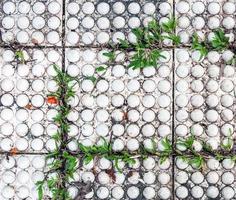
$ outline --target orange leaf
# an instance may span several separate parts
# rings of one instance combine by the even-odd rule
[[[19,152],[17,148],[15,147],[13,147],[10,151],[10,155],[13,156],[17,154]]]
[[[47,99],[47,103],[52,104],[58,104],[58,101],[56,97],[52,96],[48,96]]]
[[[33,108],[32,104],[28,103],[25,107],[27,109],[31,110]]]

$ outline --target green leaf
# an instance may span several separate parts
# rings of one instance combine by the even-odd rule
[[[85,79],[90,80],[94,83],[95,83],[97,79],[93,76],[86,76]]]
[[[212,152],[212,147],[208,144],[205,142],[202,143],[203,147],[203,150],[208,152]]]
[[[205,43],[204,42],[200,42],[198,37],[196,33],[194,33],[192,37],[192,46],[191,48],[195,50],[200,52],[200,60],[207,55],[208,51],[208,50]]]
[[[90,148],[86,146],[81,143],[78,143],[79,148],[82,152],[86,154],[87,153],[88,153]]]
[[[171,34],[167,35],[164,35],[163,37],[168,39],[172,41],[174,45],[179,45],[181,43],[181,39],[179,35]]]
[[[177,25],[177,23],[174,17],[170,17],[168,21],[164,23],[161,24],[161,28],[164,29],[162,30],[168,33],[173,33]]]
[[[164,147],[164,151],[166,152],[170,152],[172,149],[172,145],[170,141],[170,139],[169,141],[167,137],[164,138],[163,139],[162,138],[161,143]]]
[[[83,161],[85,165],[86,163],[86,165],[90,163],[93,159],[93,156],[88,154],[84,157]]]
[[[106,70],[106,68],[102,66],[100,66],[96,68],[96,72],[100,72]]]
[[[163,164],[166,160],[168,157],[166,156],[161,156],[160,159],[160,164]]]
[[[127,49],[130,45],[128,41],[120,39],[119,40],[118,38],[119,44],[120,42],[119,47],[123,49]]]
[[[118,158],[116,158],[118,157],[114,158],[114,165],[116,169],[117,169],[119,173],[122,173],[122,171],[119,166],[118,163]]]
[[[151,153],[155,153],[157,148],[157,145],[154,139],[152,137],[151,141],[152,143],[152,147],[150,148],[145,148],[144,150]]]
[[[38,194],[38,200],[42,200],[43,198],[43,189],[44,181],[39,181],[36,183]]]
[[[232,136],[233,135],[233,131],[230,127],[228,131],[229,132],[229,136]]]
[[[204,162],[204,161],[203,157],[199,155],[200,156],[197,156],[193,158],[190,160],[190,164],[191,164],[198,168],[199,169],[203,166]]]
[[[57,179],[56,178],[52,178],[47,180],[47,184],[49,189],[52,189],[56,187]]]
[[[16,58],[22,63],[26,62],[25,61],[24,54],[22,50],[17,50],[15,53]]]
[[[113,51],[109,52],[104,52],[103,55],[109,58],[110,61],[114,61],[115,59],[115,52]]]
[[[58,140],[59,142],[61,138],[59,133],[58,132],[52,136],[52,140],[53,139],[58,142]]]
[[[218,153],[217,152],[215,157],[218,161],[222,161],[224,158],[224,156]]]
[[[137,41],[141,41],[144,37],[144,30],[141,28],[135,28],[130,31],[136,36],[137,40]]]
[[[156,20],[153,20],[149,22],[148,25],[148,30],[151,30],[149,29],[154,30],[159,32],[160,31],[160,27]]]

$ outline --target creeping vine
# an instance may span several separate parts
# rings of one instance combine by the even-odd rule
[[[115,168],[121,173],[118,163],[122,161],[126,164],[135,164],[135,158],[140,157],[144,159],[150,156],[158,156],[163,163],[169,157],[174,155],[183,159],[190,164],[199,169],[203,167],[206,159],[212,156],[221,161],[226,158],[230,158],[236,162],[236,157],[233,153],[225,155],[225,152],[230,152],[233,147],[232,133],[221,145],[223,151],[219,152],[215,151],[205,142],[196,138],[193,133],[188,137],[181,139],[176,139],[174,148],[169,138],[164,138],[157,142],[154,138],[152,141],[152,148],[145,148],[142,144],[139,151],[132,153],[127,150],[116,152],[112,151],[112,144],[104,138],[100,139],[104,142],[100,145],[87,146],[78,142],[79,152],[71,152],[67,149],[67,145],[70,140],[68,136],[71,122],[66,118],[72,109],[69,103],[70,99],[75,97],[75,84],[79,84],[79,80],[67,74],[67,72],[60,70],[58,66],[54,65],[56,73],[54,79],[58,86],[58,91],[48,94],[47,101],[49,105],[57,109],[58,113],[54,118],[54,122],[58,127],[58,131],[51,137],[54,139],[56,148],[47,155],[46,159],[48,164],[46,170],[44,179],[37,182],[38,198],[40,200],[44,199],[45,195],[44,191],[48,189],[53,200],[70,200],[71,198],[67,190],[67,188],[70,183],[70,179],[73,179],[74,174],[78,168],[78,159],[82,156],[84,164],[87,164],[96,157],[104,157],[113,162]],[[127,53],[132,53],[128,60],[129,64],[128,67],[134,69],[141,69],[152,66],[157,67],[161,59],[165,59],[162,48],[163,44],[166,40],[171,41],[173,48],[181,47],[181,39],[175,32],[177,21],[171,16],[167,22],[160,24],[155,20],[151,21],[147,27],[136,28],[131,31],[136,36],[136,42],[132,43],[126,40],[120,40],[117,45],[109,44],[110,51],[102,54],[107,57],[111,63],[115,61],[117,50]],[[222,51],[229,48],[229,38],[225,36],[224,31],[220,29],[215,31],[213,39],[209,41],[203,41],[194,33],[190,44],[192,49],[200,52],[200,59],[206,56],[210,50]],[[21,63],[25,62],[24,56],[21,50],[15,52],[16,57]],[[96,72],[105,72],[107,68],[103,66],[96,67]],[[95,85],[98,79],[93,76],[84,78],[91,80]],[[200,150],[196,148],[196,142],[201,146]],[[158,144],[162,144],[162,149],[159,151]]]

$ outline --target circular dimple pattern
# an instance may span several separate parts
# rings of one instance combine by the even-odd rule
[[[19,4],[12,1],[2,2],[2,7],[4,15],[1,15],[0,19],[2,27],[5,28],[1,36],[2,41],[6,44],[10,43],[15,42],[25,45],[27,44],[32,45],[48,45],[46,46],[55,45],[61,45],[61,41],[59,40],[62,30],[60,26],[61,24],[62,5],[56,1],[48,1],[45,3],[41,2],[37,2],[31,1],[32,2],[24,1],[19,1]]]
[[[76,117],[73,119],[74,114],[69,117],[75,122],[79,114],[81,118],[82,135],[86,138],[86,141],[92,142],[91,138],[97,135],[108,136],[110,135],[108,127],[111,121],[117,122],[110,127],[113,131],[114,142],[112,149],[116,151],[121,151],[127,149],[134,152],[139,150],[142,142],[149,148],[151,148],[152,143],[150,142],[155,133],[155,127],[157,130],[157,134],[161,137],[165,137],[171,134],[170,122],[171,122],[171,81],[168,77],[172,74],[170,64],[172,54],[168,51],[163,52],[168,59],[162,61],[166,63],[161,65],[159,69],[160,76],[156,74],[156,69],[151,67],[144,70],[137,70],[127,69],[125,64],[116,64],[109,69],[107,66],[107,58],[103,55],[107,50],[91,50],[87,49],[79,51],[78,49],[75,48],[66,50],[67,68],[67,72],[73,75],[78,73],[91,78],[86,78],[82,81],[78,92],[82,93],[81,104],[85,107],[80,114],[75,108]],[[98,79],[96,85],[94,85],[93,75],[95,79],[97,73],[101,74],[104,72],[98,72],[94,69],[104,65],[108,69],[104,78]],[[118,123],[122,124],[126,121],[126,126],[118,126]],[[119,53],[119,59],[123,60],[123,55]],[[91,92],[95,92],[96,96],[91,96]],[[80,71],[77,66],[80,66],[83,63]],[[162,108],[158,114],[157,108]],[[159,92],[159,98],[155,98]],[[144,79],[140,77],[145,77]]]
[[[43,127],[48,123],[43,120],[46,119],[46,98],[45,93],[53,92],[57,87],[55,81],[50,80],[55,72],[50,66],[53,62],[59,66],[61,61],[60,52],[56,49],[29,49],[22,50],[22,52],[26,61],[30,59],[34,59],[36,63],[27,62],[23,63],[19,63],[17,68],[12,68],[13,65],[9,64],[15,59],[13,50],[2,50],[3,72],[2,74],[3,78],[0,84],[3,92],[0,99],[3,108],[1,111],[1,123],[0,121],[1,134],[8,137],[0,141],[0,147],[1,151],[9,151],[13,148],[17,148],[17,150],[24,153],[27,152],[45,152],[44,142],[48,139],[48,135],[44,135],[44,131]],[[28,138],[27,138],[29,134],[32,135]]]
[[[2,168],[3,172],[1,174],[2,179],[1,186],[2,188],[0,196],[2,198],[15,198],[17,194],[18,199],[21,199],[37,197],[37,191],[35,191],[35,183],[38,181],[42,181],[44,178],[43,168],[45,165],[45,157],[43,156],[39,156],[25,155],[27,156],[22,155],[18,155],[16,156],[12,156],[7,159],[8,158],[2,158],[1,163]]]
[[[235,6],[233,2],[227,1],[202,1],[198,0],[194,1],[179,0],[176,4],[175,8],[176,12],[176,15],[178,19],[177,32],[181,39],[181,43],[186,44],[190,44],[191,40],[188,39],[193,33],[197,33],[198,36],[203,39],[212,34],[217,28],[222,27],[230,32],[232,32],[235,25],[235,21],[232,15],[235,11]]]
[[[131,29],[136,28],[143,26],[147,26],[148,22],[155,18],[159,19],[171,13],[171,5],[167,2],[158,2],[156,3],[144,1],[139,2],[135,1],[124,2],[122,1],[114,1],[110,2],[104,1],[99,1],[85,2],[73,1],[66,4],[66,23],[72,18],[76,18],[82,25],[75,29],[74,27],[68,26],[66,28],[66,45],[76,45],[77,43],[73,42],[73,37],[80,38],[86,37],[78,42],[83,45],[94,44],[106,44],[111,41],[115,43],[119,42],[118,38],[121,39],[127,39],[131,42],[134,42],[136,40],[134,35],[131,31]],[[90,41],[86,40],[87,36]]]
[[[231,56],[229,52],[220,53],[216,51],[211,51],[203,62],[198,62],[199,54],[185,49],[176,50],[175,68],[172,72],[172,53],[164,52],[165,58],[161,59],[162,65],[157,68],[146,68],[142,70],[136,70],[128,69],[121,55],[119,59],[123,62],[111,66],[107,64],[107,58],[98,50],[80,50],[67,48],[66,63],[68,73],[74,77],[82,76],[86,78],[82,81],[81,86],[76,86],[76,96],[69,101],[74,110],[69,114],[68,119],[76,124],[70,127],[69,136],[74,139],[67,145],[70,150],[76,150],[77,134],[81,132],[83,144],[92,145],[98,136],[109,137],[111,129],[113,133],[113,150],[120,151],[124,149],[134,152],[138,151],[142,143],[147,148],[152,147],[152,138],[158,139],[169,136],[174,128],[177,137],[185,137],[192,131],[194,136],[204,138],[213,149],[219,148],[218,136],[227,137],[234,128],[232,123],[234,102],[234,69],[230,63],[226,66],[220,66],[220,60],[229,61]],[[0,99],[1,103],[4,107],[1,111],[1,134],[7,137],[0,141],[1,149],[9,151],[14,145],[20,151],[40,151],[45,149],[52,150],[55,146],[53,140],[48,140],[48,135],[52,136],[58,128],[53,124],[44,124],[44,119],[50,123],[57,112],[53,104],[47,111],[48,104],[44,93],[56,91],[57,86],[54,80],[44,81],[55,74],[51,64],[61,62],[60,50],[25,50],[30,54],[25,56],[29,61],[32,56],[35,63],[27,62],[26,66],[18,64],[17,68],[11,65],[15,58],[14,52],[3,52],[2,56],[5,63],[2,69],[1,89],[4,93]],[[157,2],[117,1],[109,3],[105,1],[91,1],[83,3],[74,1],[66,4],[66,44],[70,45],[85,44],[83,45],[106,44],[111,40],[116,43],[127,37],[131,41],[135,42],[135,38],[129,30],[145,25],[154,17],[165,21],[172,8],[168,2]],[[145,161],[141,159],[127,167],[122,161],[118,163],[123,173],[114,172],[115,178],[109,174],[112,163],[104,158],[98,161],[99,172],[94,174],[94,163],[82,164],[83,169],[81,175],[83,182],[91,181],[99,184],[88,198],[111,199],[121,199],[125,198],[136,199],[142,198],[149,199],[171,199],[170,166],[170,159],[160,163],[157,158],[149,157]],[[13,1],[3,3],[2,26],[14,34],[16,28],[16,41],[25,44],[57,44],[60,40],[61,6],[57,1],[53,0],[46,3],[22,1],[17,4]],[[185,199],[189,196],[196,199],[205,198],[218,199],[216,198],[233,199],[235,191],[231,186],[235,182],[233,174],[230,170],[235,166],[230,160],[223,160],[222,164],[212,158],[207,164],[207,173],[198,171],[182,161],[176,161],[176,182],[175,195],[180,199]],[[201,30],[211,31],[221,26],[231,32],[235,24],[232,15],[235,11],[235,5],[230,2],[223,2],[222,6],[217,2],[203,2],[198,0],[191,2],[181,0],[176,3],[176,9],[179,19],[177,31],[181,36],[181,41],[186,44],[191,38],[187,29],[193,28],[200,36],[204,36]],[[33,183],[43,179],[41,171],[28,172],[29,165],[38,170],[43,168],[44,164],[41,159],[29,160],[23,158],[17,165],[9,163],[5,164],[9,169],[2,179],[6,185],[2,190],[1,195],[5,198],[16,198],[25,199],[31,195],[32,188],[25,183],[30,182],[31,174]],[[93,76],[103,74],[95,69],[104,63],[108,70],[95,87]],[[15,187],[9,185],[15,181],[25,185]],[[9,33],[3,33],[3,40],[11,38]],[[19,170],[13,174],[12,166],[19,166]],[[77,191],[73,188],[68,189],[75,197]],[[171,120],[176,120],[176,127],[171,127]],[[17,105],[20,109],[16,113],[12,106]],[[176,97],[172,100],[172,92],[174,88]],[[17,11],[23,15],[16,19]],[[146,182],[144,187],[138,184],[142,181]],[[132,173],[127,173],[126,168],[132,169]],[[29,31],[29,27],[34,27],[34,32]],[[83,106],[83,111],[79,111],[78,106]],[[171,119],[174,111],[176,119]],[[176,81],[173,85],[173,72]],[[173,101],[176,104],[172,112]],[[203,12],[208,16],[203,18]],[[17,121],[15,127],[12,121]],[[17,136],[10,138],[13,133]],[[208,189],[204,188],[208,183]],[[13,76],[19,77],[14,80]],[[199,147],[196,142],[195,148]],[[189,15],[190,11],[194,16]],[[95,91],[95,95],[90,94]],[[221,16],[222,11],[225,15]]]
[[[205,59],[205,63],[193,61],[193,57],[189,58],[189,53],[185,50],[181,49],[176,51],[177,64],[175,70],[177,76],[175,84],[175,105],[177,108],[175,119],[178,125],[186,124],[188,130],[183,133],[179,127],[176,138],[185,136],[191,133],[208,143],[213,149],[217,150],[221,149],[219,143],[224,141],[225,143],[224,137],[228,135],[225,126],[222,130],[227,134],[220,139],[219,140],[220,132],[217,130],[227,122],[229,132],[234,130],[233,123],[233,107],[234,103],[232,97],[234,85],[234,78],[232,78],[234,71],[230,65],[225,65],[225,73],[221,74],[218,62],[225,62],[226,58],[216,51],[210,51]],[[208,130],[199,132],[200,129],[189,129],[195,126],[198,126],[204,129],[206,124]],[[224,56],[231,53],[225,51]],[[205,121],[205,125],[201,125],[203,121]]]

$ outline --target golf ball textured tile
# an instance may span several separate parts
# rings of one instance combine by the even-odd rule
[[[44,45],[48,46],[57,45],[61,45],[62,21],[62,1],[60,0],[38,1],[34,0],[30,1],[26,0],[22,1],[12,0],[14,1],[7,1],[5,0],[0,2],[0,8],[1,12],[0,17],[1,27],[0,25],[1,35],[1,44],[7,45],[13,43],[24,45]]]
[[[159,141],[163,138],[167,137],[171,140],[172,92],[171,88],[172,82],[172,51],[165,51],[163,54],[167,57],[161,61],[159,68],[148,68],[142,71],[138,70],[127,69],[128,62],[125,59],[125,54],[121,52],[116,52],[116,59],[114,63],[109,63],[108,58],[102,54],[108,50],[84,49],[80,49],[74,48],[66,50],[67,73],[75,77],[82,77],[81,87],[77,88],[77,95],[81,95],[81,102],[77,96],[72,100],[74,109],[70,115],[70,120],[76,122],[76,125],[73,125],[73,132],[71,136],[76,137],[85,144],[95,144],[98,139],[102,136],[108,139],[111,137],[114,151],[121,151],[127,149],[134,152],[139,150],[141,144],[148,148],[152,148],[152,139],[160,143],[157,149],[162,150],[162,145]],[[103,72],[96,72],[96,68],[100,66],[109,67],[107,71]],[[91,77],[97,77],[101,76],[93,81]],[[93,82],[97,83],[95,87]]]
[[[150,155],[144,158],[140,154],[145,148],[152,149],[154,141],[156,150],[163,153],[164,146],[161,140],[166,138],[175,145],[173,149],[185,154],[186,148],[178,143],[179,140],[194,135],[193,148],[197,153],[202,151],[203,147],[202,141],[215,151],[221,151],[230,140],[234,141],[235,123],[234,117],[236,85],[235,63],[231,62],[234,57],[234,48],[218,51],[210,50],[204,58],[190,47],[194,32],[199,37],[199,41],[212,41],[216,30],[223,29],[232,47],[235,40],[235,22],[236,0],[230,0],[139,0],[86,0],[20,0],[1,0],[0,5],[0,200],[32,200],[39,199],[35,183],[45,178],[47,166],[52,160],[45,161],[45,155],[57,148],[53,136],[58,128],[53,119],[58,113],[58,100],[47,94],[57,91],[58,85],[53,79],[56,74],[53,68],[53,64],[79,80],[70,83],[76,91],[75,97],[70,99],[69,103],[72,108],[67,118],[71,123],[69,127],[67,150],[71,153],[79,153],[76,173],[66,186],[72,199],[81,198],[95,200],[152,200],[156,199],[165,200],[191,200],[216,199],[225,200],[236,199],[235,162],[228,158],[224,158],[220,162],[215,158],[208,156],[202,170],[197,167],[198,162],[187,163],[185,156],[179,157],[173,154],[165,159]],[[169,16],[173,16],[177,21],[176,34],[180,36],[181,45],[174,46],[170,39],[164,39],[161,58],[158,67],[150,67],[134,70],[128,67],[130,58],[134,52],[130,51],[125,53],[116,49],[114,61],[110,61],[104,53],[111,52],[111,49],[123,39],[135,44],[137,37],[131,32],[133,28],[145,27],[155,18],[160,24],[168,21]],[[108,160],[104,157],[96,156],[88,163],[83,162],[84,154],[80,152],[78,143],[88,146],[101,144],[105,138],[111,145],[112,153],[117,154],[127,151],[135,156],[135,164],[125,164],[120,158],[117,162]],[[49,200],[51,195],[46,188],[45,194]],[[97,70],[100,66],[106,70]]]
[[[173,4],[171,0],[159,2],[145,1],[98,1],[90,0],[92,1],[83,1],[76,0],[74,1],[67,1],[66,6],[66,45],[85,45],[83,46],[92,45],[102,45],[107,44],[111,42],[114,44],[118,43],[120,39],[127,39],[131,42],[135,42],[136,39],[134,34],[130,30],[136,28],[143,26],[147,26],[150,21],[155,18],[160,20],[164,22],[167,18],[169,14],[173,11],[172,6]]]
[[[0,120],[0,150],[8,152],[15,148],[19,151],[24,152],[45,152],[45,151],[55,147],[54,142],[48,139],[56,132],[56,126],[52,120],[56,112],[55,108],[56,104],[51,104],[45,94],[49,94],[50,92],[54,92],[57,87],[55,81],[51,79],[55,76],[55,72],[53,68],[54,63],[61,67],[61,51],[54,49],[27,49],[23,51],[25,62],[20,64],[16,58],[14,52],[10,49],[1,49],[1,95],[0,99],[1,103]]]
[[[235,107],[234,100],[233,102],[235,91],[235,80],[233,65],[227,64],[228,54],[232,54],[227,50],[221,54],[215,51],[210,51],[204,60],[202,58],[199,62],[199,53],[185,49],[177,49],[175,54],[176,58],[175,71],[176,75],[175,84],[175,118],[176,126],[175,130],[176,138],[183,138],[192,134],[196,136],[196,140],[204,140],[212,149],[217,150],[221,149],[220,143],[224,142],[224,139],[232,135],[234,131],[233,111]],[[202,150],[202,147],[196,144],[197,151]],[[185,150],[180,146],[177,145],[180,149]]]
[[[44,155],[20,155],[8,156],[8,157],[1,155],[0,160],[1,169],[0,176],[1,174],[0,185],[0,189],[1,191],[0,196],[1,200],[16,199],[16,200],[29,199],[37,199],[38,195],[35,183],[44,179],[45,159]]]
[[[176,159],[175,172],[176,173],[175,178],[175,191],[176,199],[184,199],[188,197],[192,199],[235,199],[235,179],[234,175],[235,167],[235,163],[230,159],[225,159],[221,162],[220,162],[214,158],[210,157],[207,160],[205,170],[199,170],[195,167],[187,164],[182,158]]]
[[[86,198],[97,199],[154,199],[158,198],[163,199],[171,199],[171,189],[172,185],[171,180],[171,159],[167,158],[163,163],[158,158],[149,156],[144,160],[140,158],[136,158],[136,163],[133,165],[126,166],[121,160],[118,164],[122,172],[117,171],[116,169],[112,168],[112,162],[104,158],[98,158],[93,160],[79,168],[75,176],[75,180],[70,183],[79,182],[79,188],[77,189],[73,186],[70,187],[71,194],[75,193],[76,194],[85,195]]]
[[[230,1],[218,0],[211,1],[199,0],[192,0],[188,1],[182,0],[178,0],[175,5],[176,17],[178,20],[177,30],[176,28],[177,33],[181,38],[181,44],[190,44],[191,42],[193,33],[195,33],[203,40],[207,39],[211,39],[214,35],[213,31],[218,30],[216,29],[222,28],[226,31],[226,35],[230,38],[231,41],[234,41],[235,34],[234,34],[233,30],[235,26],[235,12],[236,6],[234,0]]]

